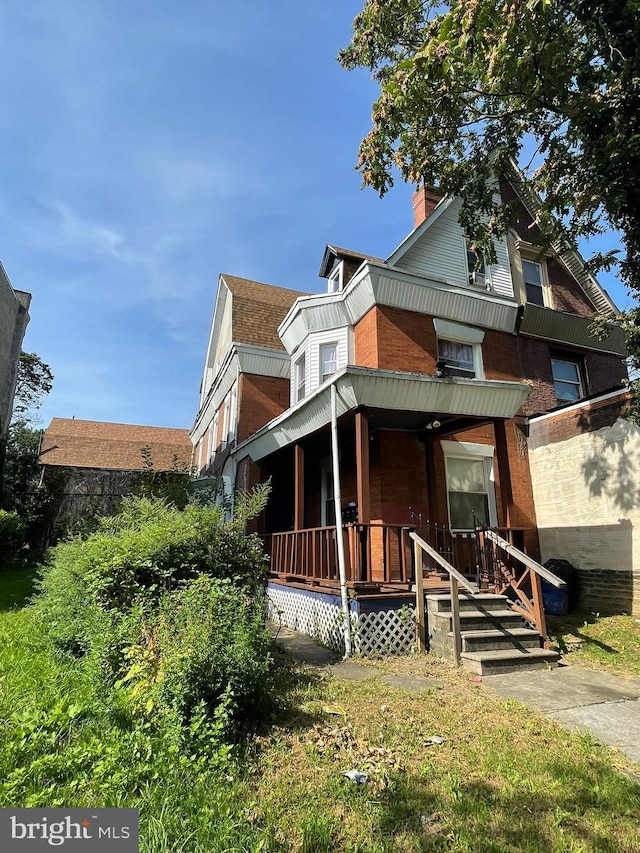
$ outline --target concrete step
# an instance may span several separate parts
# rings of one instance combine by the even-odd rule
[[[507,597],[505,596],[492,593],[480,593],[476,595],[472,595],[461,592],[459,596],[459,608],[461,612],[464,610],[476,610],[499,609],[503,604],[506,608]],[[441,594],[428,594],[426,598],[431,612],[451,612],[451,594]]]
[[[472,652],[490,650],[525,649],[530,648],[540,648],[540,635],[534,630],[521,627],[514,627],[506,629],[500,629],[469,631],[461,633],[462,647],[462,652]],[[453,633],[449,631],[449,637],[453,638]]]
[[[557,652],[539,648],[521,650],[517,649],[464,652],[461,655],[463,666],[479,675],[487,675],[510,672],[549,668],[556,666],[560,656]]]
[[[521,617],[506,607],[498,610],[493,609],[484,611],[474,610],[460,610],[460,620],[461,632],[490,631],[503,629],[505,630],[523,628],[523,621]],[[452,629],[452,614],[448,612],[436,612],[429,615],[434,630],[446,631],[448,634]]]

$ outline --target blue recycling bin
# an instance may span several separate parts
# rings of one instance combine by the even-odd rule
[[[568,614],[569,610],[569,595],[568,586],[561,588],[557,588],[543,579],[541,583],[543,606],[545,614],[553,616],[564,616]]]

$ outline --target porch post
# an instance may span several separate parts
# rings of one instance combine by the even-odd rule
[[[304,450],[298,443],[294,447],[294,531],[302,530],[304,526]]]
[[[496,451],[502,508],[505,528],[511,527],[511,520],[513,508],[513,495],[509,462],[506,429],[506,422],[502,420],[498,421],[494,421],[494,432],[496,444]]]
[[[369,471],[369,439],[368,420],[363,412],[357,411],[355,415],[356,455],[357,485],[358,519],[359,524],[370,524],[370,494]]]
[[[340,581],[341,597],[344,625],[345,651],[345,657],[350,657],[352,652],[351,639],[350,609],[347,588],[342,516],[339,465],[338,430],[337,425],[337,395],[335,381],[331,386],[331,441],[335,515],[338,562]]]

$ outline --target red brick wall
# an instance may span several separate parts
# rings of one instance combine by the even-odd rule
[[[355,327],[354,338],[354,354],[355,364],[360,366],[373,368],[378,367],[377,336],[377,316],[380,309],[377,307],[372,307],[358,323]]]
[[[532,450],[542,446],[567,440],[585,432],[592,432],[602,428],[612,426],[619,417],[624,415],[632,396],[628,393],[624,393],[612,399],[583,404],[579,409],[571,411],[561,411],[538,422],[531,422],[529,429],[529,444]]]
[[[410,507],[416,514],[421,513],[424,519],[428,516],[427,499],[427,479],[425,453],[425,447],[415,433],[407,432],[382,430],[373,433],[370,451],[371,519],[388,524],[406,525],[410,523]]]
[[[506,421],[506,433],[513,502],[510,522],[512,527],[525,529],[524,542],[527,551],[534,559],[540,555],[536,528],[536,521],[529,467],[527,446],[525,434],[518,420]],[[434,461],[436,476],[437,514],[439,523],[448,523],[447,504],[447,491],[444,453],[439,441],[434,441]],[[447,439],[463,442],[496,445],[495,433],[492,424],[474,429],[449,435]],[[502,491],[497,461],[494,453],[493,469],[498,521],[498,526],[505,526]]]
[[[557,407],[551,364],[552,353],[562,354],[562,350],[545,341],[522,336],[517,338],[518,351],[521,375],[532,382],[532,391],[522,407],[522,412],[527,415],[539,414]],[[592,396],[620,387],[626,373],[625,365],[619,357],[595,352],[584,352],[565,350],[567,356],[582,357],[584,370],[585,396]]]
[[[239,382],[238,405],[238,444],[244,440],[286,409],[289,405],[289,379],[277,377],[268,377],[249,374],[241,374]]]
[[[552,306],[555,310],[571,312],[583,316],[594,316],[596,310],[582,289],[566,269],[562,263],[549,257],[546,262],[548,280],[552,290],[553,302]],[[534,223],[531,216],[519,200],[510,184],[505,181],[501,186],[503,201],[516,203],[516,209],[512,222],[512,226],[522,241],[534,244],[540,237],[540,230]]]

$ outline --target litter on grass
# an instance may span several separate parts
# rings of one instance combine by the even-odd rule
[[[367,774],[357,769],[353,769],[348,771],[343,772],[344,777],[345,776],[357,784],[364,784],[368,782],[369,778]]]

